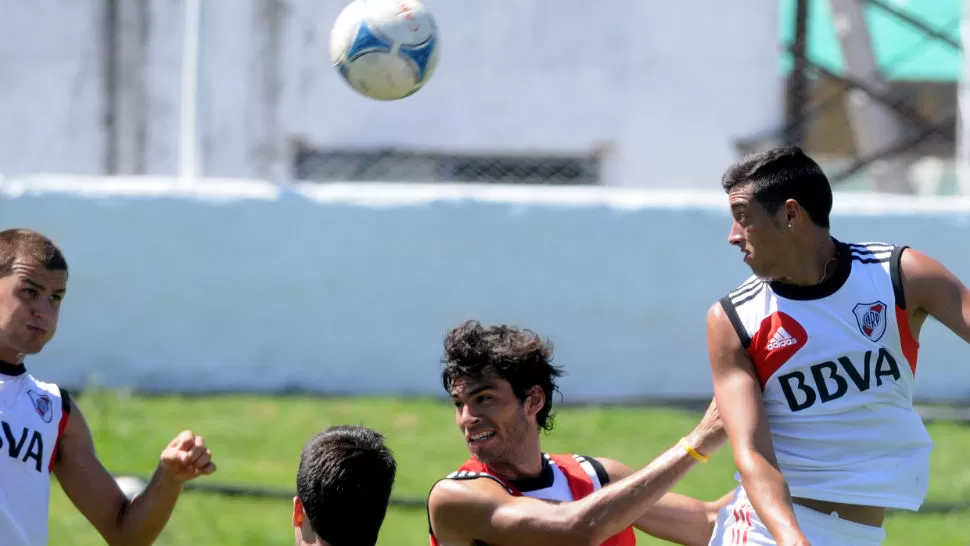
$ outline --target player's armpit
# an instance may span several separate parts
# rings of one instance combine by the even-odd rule
[[[713,515],[710,522],[714,523],[717,518],[717,513],[723,508],[732,502],[737,492],[737,489],[733,488],[728,491],[718,499],[710,503],[713,509]]]
[[[914,319],[917,326],[914,336],[918,333],[918,328],[926,314],[932,316],[961,338],[970,343],[970,289],[938,261],[917,250],[908,248],[901,253],[900,265],[903,288],[903,305]]]
[[[549,545],[586,546],[591,544],[591,538],[580,532],[578,526],[572,524],[570,503],[557,504],[530,498],[512,496],[500,485],[489,477],[472,480],[442,480],[436,484],[429,495],[428,508],[432,530],[442,546],[465,545],[475,540],[506,546],[544,546]]]
[[[716,403],[733,448],[734,460],[741,474],[744,485],[753,506],[779,544],[797,544],[805,540],[796,520],[788,487],[778,467],[763,405],[761,385],[753,363],[742,345],[736,331],[719,303],[715,303],[709,311],[707,318],[707,332],[709,356],[713,372],[713,380]]]
[[[666,494],[652,506],[633,525],[640,530],[657,538],[685,546],[706,546],[711,538],[718,511],[721,507],[720,500],[715,503],[705,502],[695,498],[670,492]],[[597,457],[609,476],[611,482],[621,480],[632,474],[633,469],[623,463],[609,458]]]

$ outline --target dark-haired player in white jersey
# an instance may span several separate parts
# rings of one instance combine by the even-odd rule
[[[153,543],[166,524],[186,481],[216,471],[202,437],[187,431],[181,433],[162,450],[158,467],[144,491],[129,501],[109,472],[99,462],[88,425],[66,391],[54,384],[41,381],[26,372],[24,356],[39,353],[55,334],[61,302],[66,292],[68,268],[60,249],[47,237],[29,230],[12,229],[0,232],[0,447],[0,543],[4,546],[42,546],[48,543],[48,514],[51,474],[55,475],[67,496],[100,533],[109,545],[145,545]],[[70,541],[70,537],[57,537],[59,542]]]
[[[748,156],[728,168],[722,178],[734,220],[728,241],[740,249],[755,275],[711,307],[706,321],[716,401],[731,441],[741,480],[733,502],[722,510],[710,544],[847,545],[879,545],[886,539],[882,524],[887,508],[918,511],[927,491],[932,442],[912,404],[920,327],[929,315],[970,343],[970,290],[937,261],[916,250],[895,244],[842,242],[830,236],[829,219],[833,198],[830,184],[819,166],[799,149],[790,146]]]

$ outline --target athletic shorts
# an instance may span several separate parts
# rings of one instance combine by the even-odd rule
[[[839,518],[836,513],[826,514],[796,504],[793,508],[797,520],[801,529],[812,546],[881,546],[887,537],[884,528],[865,525]],[[743,487],[738,486],[732,501],[719,511],[714,530],[709,546],[773,546],[777,544],[766,527],[759,518],[751,504]]]

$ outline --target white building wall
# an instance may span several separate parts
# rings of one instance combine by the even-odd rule
[[[283,179],[288,175],[292,144],[298,140],[311,147],[357,147],[388,146],[435,152],[579,152],[603,149],[607,185],[710,187],[735,155],[734,140],[777,126],[783,117],[783,88],[778,67],[777,4],[763,0],[701,1],[661,3],[602,0],[593,5],[577,0],[529,0],[489,2],[426,0],[441,29],[441,59],[433,80],[418,94],[400,102],[382,103],[359,97],[344,84],[329,64],[329,29],[344,2],[312,0],[205,0],[202,21],[199,106],[205,175]],[[0,171],[11,174],[45,171],[103,173],[107,147],[114,146],[119,172],[175,173],[177,163],[183,8],[180,0],[147,0],[147,4],[119,1],[119,85],[113,100],[106,99],[103,55],[107,34],[104,12],[107,1],[79,0],[73,2],[0,0],[4,10],[0,49],[16,82],[0,90],[4,123]],[[117,134],[108,136],[104,118],[113,105]]]

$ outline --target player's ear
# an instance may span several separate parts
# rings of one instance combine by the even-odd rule
[[[781,208],[782,215],[781,220],[784,226],[794,225],[793,223],[797,221],[802,214],[801,208],[797,201],[793,199],[788,199]]]
[[[526,412],[530,415],[536,415],[542,408],[545,404],[545,395],[541,387],[536,384],[529,392],[526,398]]]
[[[292,523],[293,527],[298,529],[302,528],[304,521],[304,511],[302,503],[298,496],[294,496],[293,500],[293,504]]]

